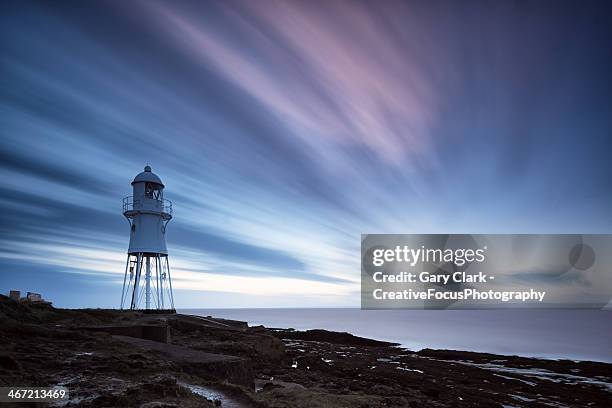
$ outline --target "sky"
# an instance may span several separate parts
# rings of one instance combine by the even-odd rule
[[[153,1],[53,2],[3,1],[0,21],[0,290],[35,291],[62,307],[118,307],[130,229],[121,212],[122,198],[131,194],[130,181],[148,164],[166,185],[165,197],[173,201],[175,215],[166,232],[177,307],[359,307],[361,233],[612,233],[612,163],[612,40],[611,14],[603,2],[417,1],[234,1]]]

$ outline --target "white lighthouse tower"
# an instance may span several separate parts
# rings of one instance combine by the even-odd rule
[[[151,166],[146,166],[143,172],[136,176],[132,183],[134,195],[123,198],[123,214],[130,224],[130,238],[121,301],[121,308],[155,310],[174,309],[172,286],[165,236],[166,226],[172,218],[172,202],[163,198],[164,185],[159,177],[151,171]]]

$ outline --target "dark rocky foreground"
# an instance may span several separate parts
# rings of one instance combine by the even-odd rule
[[[453,407],[470,406],[515,407],[612,407],[612,365],[603,363],[544,360],[445,350],[408,351],[391,344],[323,330],[299,331],[248,326],[241,322],[182,315],[155,315],[107,310],[73,310],[55,309],[47,305],[21,304],[0,296],[0,386],[67,386],[70,392],[70,400],[54,406],[115,407],[301,407]],[[165,344],[160,336],[168,330],[171,342]],[[12,406],[25,407],[29,404],[19,403]]]

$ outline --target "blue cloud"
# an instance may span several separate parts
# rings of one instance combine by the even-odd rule
[[[105,304],[103,293],[120,290],[101,270],[122,274],[127,225],[120,214],[121,198],[130,194],[130,179],[149,163],[162,178],[177,211],[168,231],[171,257],[179,265],[176,279],[198,279],[188,273],[259,277],[273,284],[290,278],[296,286],[310,284],[308,298],[327,302],[337,292],[332,304],[357,305],[360,233],[610,232],[612,124],[610,120],[610,25],[601,4],[560,3],[553,9],[539,1],[518,6],[475,4],[456,10],[451,2],[436,7],[390,2],[374,9],[358,2],[312,7],[300,2],[254,8],[249,2],[170,3],[150,1],[141,3],[107,2],[103,4],[15,2],[5,6],[0,21],[0,232],[0,289],[48,285],[59,304],[84,305]],[[92,297],[74,297],[79,288],[92,291]],[[56,283],[67,280],[75,291],[63,290]]]

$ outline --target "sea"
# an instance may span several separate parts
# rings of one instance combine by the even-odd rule
[[[426,348],[484,352],[507,355],[553,359],[586,360],[612,363],[612,311],[594,310],[370,310],[343,308],[310,308],[290,309],[255,308],[251,309],[180,309],[179,313],[247,321],[250,326],[262,325],[269,328],[293,328],[298,330],[321,329],[351,333],[357,336],[398,343],[405,348],[416,351]]]

